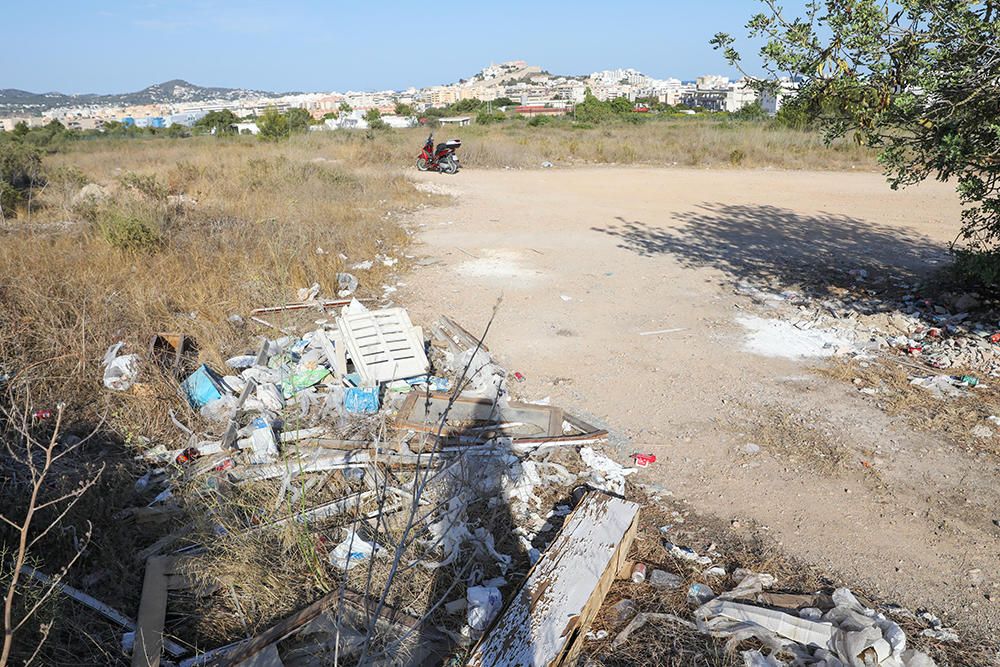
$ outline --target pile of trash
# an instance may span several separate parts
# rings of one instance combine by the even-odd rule
[[[288,515],[239,526],[216,524],[214,534],[256,533],[290,525],[302,526],[318,538],[330,573],[342,582],[323,608],[276,625],[284,631],[234,643],[179,661],[179,665],[232,664],[263,651],[278,651],[288,666],[329,654],[362,661],[399,652],[400,644],[384,638],[392,633],[413,641],[436,637],[434,652],[478,642],[515,590],[511,572],[538,564],[562,524],[588,493],[625,494],[625,477],[633,472],[594,449],[608,434],[556,406],[514,400],[507,389],[508,375],[480,338],[443,316],[425,333],[400,306],[371,309],[355,298],[321,299],[316,289],[300,295],[304,301],[252,311],[251,318],[279,330],[267,319],[289,314],[305,327],[281,326],[281,336],[260,340],[259,346],[226,359],[224,368],[198,362],[196,342],[181,334],[157,333],[145,354],[123,354],[123,344],[115,344],[106,354],[104,385],[115,391],[141,391],[147,366],[154,364],[177,378],[178,402],[169,412],[178,434],[174,443],[149,443],[140,455],[152,468],[137,484],[158,492],[147,510],[171,510],[190,485],[225,502],[230,487],[263,483],[278,494],[275,507],[295,507]],[[142,608],[169,604],[165,588],[180,560],[205,553],[211,543],[178,545],[169,535],[141,553],[147,564],[139,620],[127,629],[126,643],[135,655],[184,657],[185,637],[164,638],[161,613],[144,620]],[[443,587],[444,598],[410,602],[405,610],[393,608],[395,572],[402,562],[408,580],[416,567]],[[410,645],[413,656],[425,655],[430,648]]]
[[[978,294],[941,295],[937,301],[919,296],[914,285],[901,281],[881,282],[872,290],[867,271],[858,269],[849,273],[856,285],[853,289],[828,287],[822,296],[814,297],[795,290],[772,292],[761,289],[742,281],[734,288],[737,294],[749,297],[767,310],[769,317],[780,319],[803,331],[817,331],[847,342],[836,346],[835,354],[866,357],[886,353],[911,357],[913,362],[935,369],[966,368],[988,377],[1000,377],[1000,314],[995,308],[987,309]]]

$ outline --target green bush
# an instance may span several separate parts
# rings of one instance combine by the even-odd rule
[[[492,112],[484,111],[480,111],[476,117],[476,123],[479,124],[484,125],[502,122],[506,120],[506,116],[503,112],[497,111]]]
[[[731,119],[743,121],[760,121],[765,120],[769,117],[762,107],[759,101],[755,101],[745,105],[735,112],[729,114]]]
[[[532,127],[537,127],[550,124],[554,121],[550,116],[542,115],[531,116],[533,117],[528,121],[528,125]]]
[[[45,185],[45,180],[42,170],[42,162],[40,152],[34,147],[15,141],[5,141],[0,152],[0,205],[3,217],[13,217],[18,206],[28,200],[29,195],[33,189]]]
[[[14,217],[16,213],[16,208],[22,203],[23,199],[22,193],[5,182],[0,182],[0,219],[7,217]]]
[[[98,214],[97,227],[98,234],[110,245],[125,252],[138,252],[155,250],[161,245],[163,240],[159,222],[153,212],[138,210],[129,211],[118,209],[107,209]]]
[[[125,187],[144,196],[156,201],[165,201],[168,195],[168,190],[164,185],[160,184],[155,175],[143,175],[132,172],[127,172],[119,177],[119,182]]]
[[[961,249],[955,251],[956,260],[952,268],[956,281],[965,286],[975,285],[993,288],[1000,286],[1000,250],[986,251],[984,252]]]
[[[258,137],[263,141],[276,141],[288,137],[290,133],[287,117],[273,108],[268,108],[256,121],[259,131]]]

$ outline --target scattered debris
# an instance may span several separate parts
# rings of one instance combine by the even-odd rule
[[[274,314],[280,337],[260,340],[249,349],[227,351],[224,374],[205,364],[195,367],[194,341],[181,334],[157,334],[149,345],[149,361],[177,377],[190,409],[168,411],[177,441],[144,451],[151,470],[136,482],[136,492],[155,496],[150,504],[121,515],[137,525],[161,524],[170,531],[134,555],[147,563],[137,623],[116,619],[130,634],[133,666],[161,665],[163,651],[177,659],[192,652],[166,633],[181,637],[177,624],[167,622],[168,596],[179,586],[193,585],[183,566],[211,546],[212,534],[176,519],[184,513],[173,495],[183,483],[222,502],[235,487],[274,494],[271,516],[254,511],[237,525],[214,529],[229,539],[295,529],[299,546],[318,553],[314,564],[329,592],[254,637],[248,632],[224,635],[230,642],[181,661],[180,665],[330,664],[335,655],[354,664],[389,664],[390,657],[410,655],[408,666],[465,654],[469,665],[571,665],[589,640],[607,640],[609,631],[588,632],[616,577],[653,594],[683,595],[689,578],[653,567],[657,560],[626,561],[638,528],[639,505],[627,499],[627,477],[657,460],[653,453],[633,453],[634,468],[623,466],[598,449],[608,434],[544,400],[532,403],[513,400],[507,380],[525,378],[500,366],[482,340],[444,316],[423,332],[402,308],[370,309],[356,299],[322,300],[318,284],[300,291],[299,302],[252,311]],[[615,601],[614,614],[622,629],[610,645],[619,647],[651,620],[726,637],[735,623],[759,636],[766,649],[748,659],[781,666],[771,647],[829,632],[823,650],[839,656],[854,635],[826,617],[844,605],[817,594],[770,593],[773,577],[736,570],[734,590],[715,595],[729,574],[713,544],[703,554],[663,539],[662,548],[690,578],[687,598],[698,607],[694,621],[670,614],[643,613],[639,594]],[[389,594],[395,578],[408,579],[433,572],[436,598],[414,603]],[[108,351],[108,363],[123,366],[115,382],[134,383],[139,357],[119,362],[120,343]],[[337,274],[339,292],[356,292],[359,283],[352,274]],[[947,642],[949,629],[932,626],[933,638]],[[374,259],[389,267],[399,260],[380,254]],[[798,614],[792,624],[779,624],[790,609]],[[960,378],[955,390],[968,392],[972,382]],[[743,610],[765,604],[774,614]],[[749,442],[742,451],[751,456],[761,449]],[[95,599],[90,606],[113,618]],[[293,326],[280,317],[309,323]],[[800,649],[814,656],[819,647]]]
[[[745,349],[755,354],[771,357],[793,359],[816,358],[848,354],[857,351],[853,343],[834,329],[802,329],[787,321],[778,319],[769,319],[753,316],[738,317],[736,321],[750,333],[744,344]]]

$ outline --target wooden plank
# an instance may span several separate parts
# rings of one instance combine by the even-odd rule
[[[306,607],[294,613],[254,638],[238,646],[232,651],[224,656],[215,664],[219,667],[234,667],[275,643],[295,632],[306,623],[316,617],[337,599],[338,591],[334,591],[325,595]]]
[[[135,634],[135,638],[131,666],[136,667],[160,667],[167,602],[167,581],[166,572],[168,559],[160,557],[152,557],[147,560]]]
[[[324,330],[321,328],[314,331],[314,339],[319,342],[329,365],[336,379],[340,380],[344,373],[344,369],[340,366],[337,348]]]
[[[147,560],[155,556],[159,556],[163,552],[182,539],[194,530],[194,524],[187,524],[155,541],[155,542],[138,552],[135,557],[138,561]]]
[[[306,624],[337,603],[341,591],[332,591],[311,604],[287,617],[259,635],[239,645],[215,663],[215,667],[235,667],[262,651],[297,632]],[[421,620],[391,606],[386,603],[379,614],[379,619],[394,625],[418,629],[428,638],[432,640],[445,639],[444,635],[431,627],[421,625]],[[345,590],[343,596],[345,604],[362,611],[366,615],[375,609],[376,603],[357,592]]]
[[[596,492],[586,494],[568,518],[557,538],[532,569],[524,584],[484,637],[475,646],[467,663],[467,667],[554,667],[573,664],[582,647],[583,637],[598,611],[617,574],[623,567],[638,526],[638,504]]]
[[[278,306],[256,308],[250,312],[254,315],[287,311],[292,310],[313,309],[311,308],[326,309],[348,305],[351,303],[351,299],[337,299],[335,300],[330,300],[292,303]]]
[[[344,377],[347,373],[346,348],[346,344],[343,337],[339,331],[330,336],[335,348],[336,362],[336,367],[334,371],[335,379],[342,383]]]

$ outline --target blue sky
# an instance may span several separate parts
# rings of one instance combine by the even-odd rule
[[[489,63],[520,58],[556,73],[581,74],[605,68],[633,67],[653,76],[691,79],[703,73],[732,74],[721,57],[707,43],[718,30],[743,34],[743,24],[761,4],[752,0],[645,0],[629,2],[529,2],[518,0],[461,3],[438,0],[383,1],[289,0],[280,3],[251,0],[141,0],[114,3],[85,0],[51,0],[45,3],[9,2],[4,10],[4,44],[0,52],[0,88],[19,88],[37,92],[127,92],[177,77],[201,85],[256,88],[276,91],[369,90],[448,83],[470,75]]]

